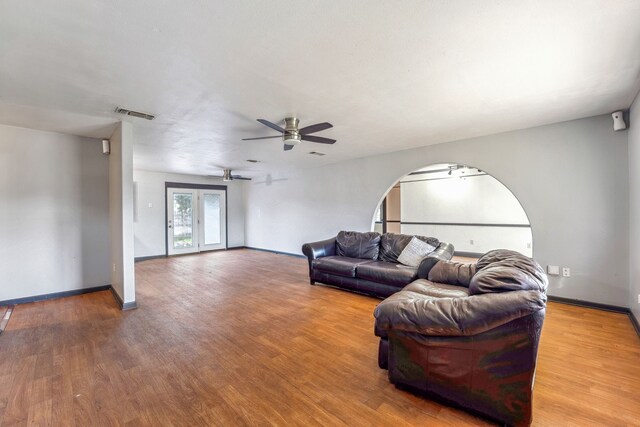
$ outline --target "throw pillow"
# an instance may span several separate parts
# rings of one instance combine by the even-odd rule
[[[434,250],[435,250],[435,247],[415,237],[413,237],[398,257],[398,261],[403,264],[409,266],[415,267],[419,266],[423,258]]]
[[[403,234],[386,233],[382,235],[380,245],[380,251],[378,259],[387,262],[398,263],[398,257],[414,236]],[[440,242],[435,238],[416,235],[415,237],[437,248]]]

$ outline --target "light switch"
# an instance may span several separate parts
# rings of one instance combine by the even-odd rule
[[[547,269],[547,273],[550,275],[559,275],[560,273],[560,266],[548,265]]]
[[[150,208],[154,207],[153,206],[153,205],[150,201],[148,204],[149,209]]]

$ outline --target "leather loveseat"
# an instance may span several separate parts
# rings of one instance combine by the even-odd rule
[[[449,260],[453,257],[454,246],[432,237],[416,236],[415,237],[435,248],[432,252],[425,256],[416,267],[401,265],[397,259],[414,236],[390,233],[341,231],[337,236],[323,241],[304,244],[301,251],[308,257],[310,284],[318,282],[358,292],[381,297],[386,297],[398,291],[418,278],[426,278],[431,268],[440,260]]]
[[[484,254],[475,265],[443,261],[439,262],[429,271],[428,280],[417,280],[379,304],[375,311],[375,334],[380,337],[379,366],[389,370],[389,379],[395,386],[416,390],[488,417],[508,425],[529,425],[532,418],[532,395],[539,339],[545,315],[547,278],[543,270],[535,261],[514,251],[496,250]]]

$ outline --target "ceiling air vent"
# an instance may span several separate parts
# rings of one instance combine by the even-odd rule
[[[259,163],[259,160],[251,159],[247,159],[246,161],[250,163]]]
[[[315,151],[311,151],[313,152],[309,152],[309,154],[319,156],[323,156],[326,154],[324,153],[317,152]]]
[[[126,109],[120,107],[116,107],[115,112],[121,114],[140,118],[148,120],[152,120],[156,117],[154,115],[140,112]]]

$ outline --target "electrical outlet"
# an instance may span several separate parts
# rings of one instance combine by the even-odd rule
[[[560,273],[560,266],[548,265],[547,269],[547,273],[550,275],[559,275]]]
[[[570,277],[570,268],[568,267],[563,267],[562,270],[562,276],[565,277]]]
[[[113,264],[112,268],[113,272],[116,272],[116,264]]]
[[[474,240],[470,240],[470,244],[473,245],[474,244]]]
[[[527,248],[530,249],[531,249],[531,242],[528,242],[527,244]]]
[[[148,204],[148,208],[153,208],[153,205],[150,201]]]

